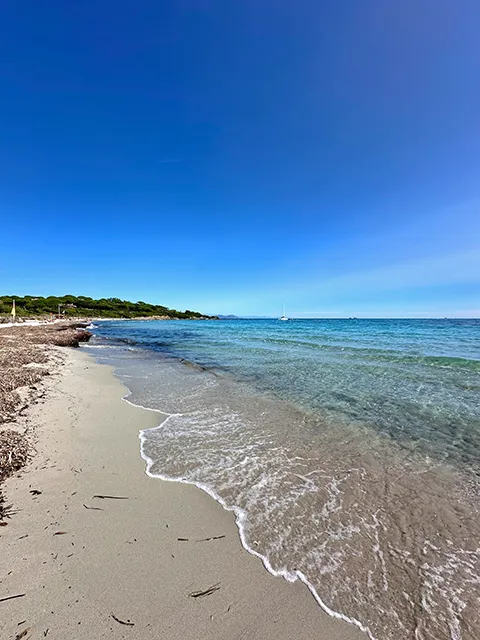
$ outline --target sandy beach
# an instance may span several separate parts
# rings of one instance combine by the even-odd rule
[[[138,430],[156,426],[162,419],[158,413],[137,408],[122,400],[126,390],[108,367],[98,364],[80,349],[62,349],[65,364],[43,382],[45,394],[18,419],[35,430],[36,454],[24,470],[5,481],[4,492],[16,511],[0,530],[0,634],[2,638],[156,638],[181,639],[226,638],[352,640],[366,637],[359,629],[325,614],[302,583],[291,584],[267,573],[260,560],[243,550],[232,514],[195,487],[148,478],[139,450]]]

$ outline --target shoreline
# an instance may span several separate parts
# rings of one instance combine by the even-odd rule
[[[145,454],[143,447],[145,440],[144,432],[154,429],[161,429],[164,424],[173,414],[168,414],[154,409],[150,409],[136,405],[124,397],[123,400],[136,407],[150,411],[154,411],[165,417],[160,424],[150,429],[144,429],[140,431],[140,453],[146,465],[145,473],[153,479],[157,479],[162,481],[182,484],[193,487],[205,493],[222,507],[226,511],[232,513],[238,532],[240,543],[244,550],[261,561],[265,569],[272,577],[281,578],[289,583],[301,582],[306,586],[310,593],[324,613],[331,617],[349,624],[357,628],[372,640],[376,640],[359,620],[349,618],[340,612],[332,610],[320,597],[314,587],[303,573],[297,570],[293,572],[285,570],[278,572],[272,566],[267,556],[260,553],[248,544],[245,533],[245,527],[244,523],[248,515],[242,508],[228,506],[224,500],[212,489],[204,483],[189,481],[182,478],[176,478],[161,474],[152,473],[151,468],[155,462]]]
[[[0,563],[0,631],[12,639],[29,627],[28,637],[67,637],[84,638],[121,637],[142,638],[272,638],[360,640],[367,637],[356,628],[323,612],[305,585],[298,580],[292,584],[268,574],[256,557],[243,549],[233,515],[195,486],[177,482],[164,482],[148,477],[139,450],[139,431],[159,426],[159,413],[121,401],[129,390],[115,377],[110,367],[96,363],[93,357],[79,350],[62,350],[66,363],[45,382],[47,391],[43,403],[29,406],[26,422],[36,425],[37,454],[23,471],[6,480],[2,489],[18,511],[0,531],[1,558]],[[2,598],[25,593],[23,597],[1,602]],[[93,498],[97,495],[111,495],[127,499]],[[194,596],[213,587],[211,595]]]

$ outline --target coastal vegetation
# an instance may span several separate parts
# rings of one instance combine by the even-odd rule
[[[180,311],[160,305],[150,304],[142,301],[136,302],[125,301],[118,298],[107,298],[95,299],[85,296],[64,295],[59,297],[55,296],[44,297],[34,296],[0,296],[0,316],[11,314],[13,300],[16,305],[16,313],[18,317],[32,317],[56,315],[61,315],[67,318],[85,317],[102,318],[152,318],[156,317],[178,319],[195,319],[212,317],[190,310]]]

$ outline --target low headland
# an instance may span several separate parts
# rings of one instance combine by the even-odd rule
[[[139,430],[158,427],[165,415],[139,408],[122,400],[127,391],[108,366],[97,364],[92,357],[77,347],[91,335],[80,322],[0,328],[0,473],[2,496],[0,511],[0,637],[16,639],[73,638],[80,640],[108,638],[191,640],[235,639],[270,640],[359,640],[365,637],[358,629],[325,614],[302,583],[291,584],[266,572],[258,559],[242,548],[233,516],[203,492],[191,486],[148,478],[139,451]]]

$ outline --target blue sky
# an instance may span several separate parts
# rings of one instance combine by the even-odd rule
[[[267,1],[150,0],[4,1],[0,10],[1,145],[0,151],[0,292],[43,295],[66,293],[148,300],[176,308],[245,315],[279,315],[285,302],[291,316],[480,316],[480,50],[477,43],[480,6],[476,0]]]

